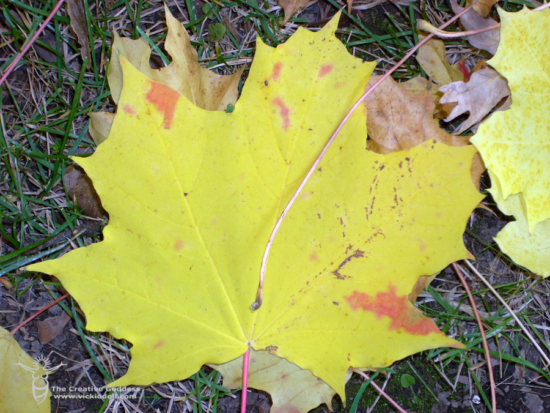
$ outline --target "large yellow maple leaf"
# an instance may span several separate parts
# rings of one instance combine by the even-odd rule
[[[501,21],[501,40],[496,55],[488,62],[507,78],[512,94],[511,110],[496,113],[481,125],[477,133],[471,141],[480,152],[492,179],[492,193],[500,209],[509,215],[513,214],[516,220],[499,233],[496,240],[500,247],[516,262],[543,276],[550,276],[550,123],[547,118],[550,107],[550,33],[547,26],[550,19],[550,10],[535,12],[525,8],[517,13],[510,13],[499,10]]]
[[[469,178],[474,148],[456,148],[430,141],[408,151],[383,156],[365,150],[366,109],[358,110],[350,119],[284,221],[275,240],[267,270],[263,307],[254,313],[249,306],[255,300],[262,254],[274,223],[339,121],[362,93],[374,66],[352,57],[334,35],[337,18],[316,34],[300,29],[288,42],[273,49],[258,41],[255,62],[233,113],[203,111],[162,83],[147,78],[123,59],[124,86],[110,136],[89,159],[74,159],[87,171],[111,218],[102,242],[70,252],[57,260],[31,265],[29,269],[56,275],[84,309],[90,331],[108,331],[132,342],[132,362],[126,375],[114,384],[146,384],[186,378],[206,363],[223,364],[240,356],[249,348],[268,351],[309,370],[343,396],[346,371],[351,367],[378,368],[423,349],[461,344],[441,333],[434,322],[423,316],[406,298],[420,276],[439,271],[451,262],[468,256],[461,237],[467,218],[481,198]]]

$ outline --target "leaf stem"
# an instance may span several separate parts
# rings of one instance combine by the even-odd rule
[[[337,136],[355,110],[359,107],[372,91],[394,72],[418,50],[421,46],[435,36],[431,33],[416,45],[393,67],[378,79],[374,84],[370,86],[351,108],[343,119],[322,150],[288,203],[282,213],[275,225],[269,238],[263,256],[260,273],[260,279],[255,302],[251,304],[251,308],[254,312],[259,309],[263,302],[263,295],[267,265],[271,248],[276,235],[285,217],[316,169]],[[472,3],[447,22],[442,25],[439,29],[443,29],[455,21],[464,14],[473,8],[473,3]]]
[[[241,413],[246,413],[247,400],[248,382],[249,363],[250,351],[250,347],[249,347],[243,358],[243,373],[242,378],[243,386],[241,396]]]
[[[463,275],[461,270],[457,264],[453,262],[453,266],[458,275],[458,276],[466,291],[468,296],[476,319],[479,327],[482,338],[483,346],[485,351],[490,385],[491,393],[491,409],[493,413],[496,413],[497,409],[496,392],[496,385],[495,383],[493,369],[491,361],[491,356],[486,337],[482,321],[477,308],[474,298],[468,285]]]

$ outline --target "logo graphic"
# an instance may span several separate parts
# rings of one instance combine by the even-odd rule
[[[48,382],[47,377],[59,369],[60,367],[66,365],[62,363],[54,367],[50,367],[50,361],[45,357],[38,357],[33,361],[32,366],[23,365],[19,362],[15,364],[32,373],[33,380],[32,385],[33,395],[35,400],[39,404],[45,401],[48,394]],[[41,368],[46,374],[42,375],[38,374]]]

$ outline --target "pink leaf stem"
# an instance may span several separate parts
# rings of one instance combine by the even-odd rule
[[[243,358],[243,374],[242,378],[243,386],[241,396],[241,413],[246,413],[247,400],[248,382],[249,363],[250,351],[251,351],[249,347]]]

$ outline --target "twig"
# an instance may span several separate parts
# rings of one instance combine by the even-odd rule
[[[13,335],[22,327],[41,314],[59,302],[67,298],[70,294],[67,293],[46,306],[22,322],[11,331],[11,335]]]
[[[59,0],[54,8],[32,37],[29,39],[21,51],[8,67],[0,79],[0,86],[2,85],[9,75],[16,67],[19,62],[42,32],[53,18],[64,2],[64,0]]]
[[[468,285],[463,275],[461,270],[456,263],[452,263],[455,270],[468,295],[476,319],[482,336],[483,346],[486,354],[487,366],[488,370],[491,393],[491,402],[492,412],[496,413],[497,409],[496,394],[496,387],[491,360],[490,350],[489,349],[484,329],[474,298]]]
[[[544,351],[538,344],[530,333],[527,328],[520,320],[512,309],[501,296],[492,286],[484,276],[469,262],[465,261],[470,268],[479,278],[486,286],[495,296],[507,310],[514,319],[522,329],[533,345],[538,350],[545,362],[547,367],[550,367],[550,359]]]
[[[259,286],[257,292],[256,301],[250,306],[254,312],[261,307],[263,300],[263,294],[267,264],[271,248],[276,235],[283,221],[290,209],[313,174],[333,142],[354,111],[359,107],[372,91],[401,66],[406,61],[424,44],[434,37],[434,34],[429,34],[409,51],[399,62],[377,80],[374,84],[370,86],[351,108],[343,119],[322,150],[288,203],[280,216],[273,229],[266,246],[261,265]],[[451,19],[440,27],[441,30],[451,24],[467,12],[472,9],[474,3],[472,3]]]
[[[417,26],[420,30],[428,32],[433,34],[439,37],[450,38],[457,38],[467,36],[471,36],[475,35],[500,28],[502,24],[498,23],[493,25],[478,29],[468,31],[450,32],[439,29],[434,26],[428,22],[424,20],[419,19],[417,22]]]
[[[374,382],[374,380],[371,380],[370,383],[379,393],[387,399],[389,403],[393,406],[401,413],[407,413],[404,409],[399,406],[387,393]],[[354,372],[360,375],[366,379],[366,380],[370,380],[370,377],[364,372],[358,369],[353,369]]]

